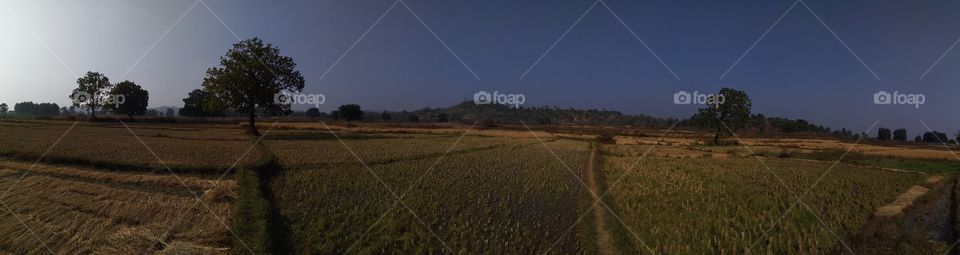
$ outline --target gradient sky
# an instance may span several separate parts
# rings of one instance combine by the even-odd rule
[[[708,92],[727,86],[747,91],[753,101],[753,111],[773,116],[805,119],[835,128],[862,130],[879,120],[878,127],[908,127],[911,137],[926,129],[921,122],[952,135],[960,126],[957,116],[960,74],[960,49],[948,53],[921,81],[920,77],[959,39],[960,29],[960,1],[843,1],[807,0],[799,4],[792,0],[773,1],[607,0],[595,6],[558,42],[562,35],[597,1],[513,0],[470,1],[462,0],[407,0],[394,6],[395,0],[327,1],[247,1],[227,0],[112,1],[108,0],[74,1],[0,0],[0,66],[5,81],[0,82],[0,102],[55,102],[65,106],[77,75],[92,70],[104,72],[112,81],[133,80],[151,92],[150,106],[179,105],[189,91],[199,87],[205,70],[213,66],[237,38],[257,36],[280,47],[282,54],[293,57],[307,82],[305,92],[326,94],[325,112],[345,103],[359,103],[366,109],[412,109],[447,106],[472,97],[479,90],[525,94],[528,106],[556,105],[561,107],[600,108],[665,117],[688,117],[698,106],[673,104],[672,94],[680,90]],[[927,101],[919,109],[901,105],[873,105],[872,94],[880,90],[925,94]],[[725,77],[720,78],[782,15],[781,19]],[[338,62],[337,61],[383,14],[383,19]],[[670,71],[630,33],[632,29],[668,67]],[[555,46],[524,77],[519,79],[556,41]],[[417,17],[441,39],[436,39]]]

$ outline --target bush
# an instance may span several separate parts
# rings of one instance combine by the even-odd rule
[[[596,141],[602,144],[614,144],[616,143],[614,134],[610,132],[602,132],[596,136]]]

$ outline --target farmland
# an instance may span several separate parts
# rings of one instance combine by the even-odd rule
[[[921,157],[903,158],[876,155],[864,150],[835,165],[837,152],[823,148],[797,148],[797,142],[747,140],[749,146],[700,146],[686,138],[669,137],[659,141],[618,137],[619,144],[597,145],[589,135],[493,129],[479,130],[464,124],[434,128],[412,128],[299,123],[264,126],[261,140],[244,135],[238,125],[204,124],[77,123],[65,121],[0,121],[0,134],[0,146],[0,190],[11,190],[0,199],[9,207],[0,223],[0,253],[110,253],[245,254],[249,253],[340,254],[506,253],[595,254],[633,253],[682,254],[722,253],[815,254],[843,252],[871,221],[874,212],[931,175],[951,174],[954,161]],[[796,197],[808,192],[798,205]]]

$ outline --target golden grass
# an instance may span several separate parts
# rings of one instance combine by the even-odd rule
[[[12,253],[48,253],[47,248],[58,254],[140,254],[144,253],[195,254],[221,254],[226,252],[230,244],[227,228],[221,224],[217,217],[228,222],[233,209],[230,203],[214,201],[209,204],[210,210],[201,205],[191,208],[197,200],[191,195],[177,195],[173,192],[161,192],[176,189],[166,184],[173,183],[172,176],[141,176],[95,172],[78,169],[71,170],[63,167],[38,166],[34,169],[38,174],[29,174],[22,180],[2,199],[14,212],[16,217],[3,208],[0,220],[0,246]],[[21,163],[0,162],[0,190],[8,190],[22,174]],[[206,182],[187,177],[184,179],[200,188],[207,186]],[[233,187],[232,183],[225,181],[221,187]],[[132,184],[146,188],[131,188]],[[155,188],[158,192],[144,191]],[[149,187],[157,184],[164,187]],[[168,229],[170,235],[164,236]]]

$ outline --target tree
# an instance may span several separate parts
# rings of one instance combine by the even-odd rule
[[[35,109],[34,110],[33,114],[37,115],[46,116],[54,116],[59,115],[60,111],[59,107],[57,104],[53,103],[39,103],[41,104],[37,104]]]
[[[174,112],[173,108],[167,108],[166,111],[165,116],[168,117],[175,117],[175,110]]]
[[[338,117],[346,119],[348,121],[359,120],[363,120],[364,113],[359,105],[355,104],[347,104],[339,106],[337,111]]]
[[[749,120],[752,103],[748,96],[745,92],[729,88],[722,88],[717,95],[712,95],[712,100],[707,100],[720,102],[700,109],[692,118],[699,126],[715,131],[714,140],[715,144],[719,143],[720,134],[724,133],[731,134],[739,128],[747,124]]]
[[[111,95],[115,97],[115,101],[111,103],[105,104],[102,106],[106,109],[111,110],[114,114],[125,115],[131,120],[134,116],[141,116],[145,114],[149,99],[149,93],[140,86],[133,82],[126,80],[115,85],[110,92]]]
[[[448,115],[444,113],[438,115],[438,122],[443,123],[449,122],[448,121]]]
[[[221,103],[215,97],[205,90],[195,89],[188,94],[188,97],[183,99],[184,105],[179,111],[179,116],[192,117],[221,117],[225,115],[225,110]]]
[[[7,113],[9,109],[7,104],[5,103],[0,103],[0,114],[5,114]]]
[[[256,136],[260,135],[255,126],[257,107],[273,112],[287,113],[291,105],[275,100],[275,96],[282,91],[301,92],[304,86],[304,77],[295,69],[296,65],[292,58],[280,55],[279,49],[268,43],[264,43],[261,39],[255,37],[234,44],[220,60],[220,67],[208,68],[202,86],[227,107],[247,113],[249,118],[247,132]]]
[[[900,128],[902,129],[897,129],[893,131],[893,140],[897,141],[904,142],[907,140],[907,133],[906,129]]]
[[[14,112],[19,115],[34,114],[37,105],[30,101],[26,101],[28,102],[24,102],[16,103],[14,106]]]
[[[320,112],[318,108],[312,107],[314,108],[309,108],[305,113],[306,117],[315,118],[320,117]]]
[[[919,143],[923,142],[923,140],[920,135],[919,135],[915,137],[914,140],[915,143]]]
[[[86,106],[89,110],[91,114],[90,120],[92,121],[96,119],[96,111],[107,98],[107,92],[109,92],[112,86],[106,76],[98,72],[88,71],[84,76],[77,79],[78,87],[73,90],[70,96],[74,106]]]
[[[890,129],[881,127],[881,128],[878,129],[877,139],[882,141],[891,140],[891,133]]]

